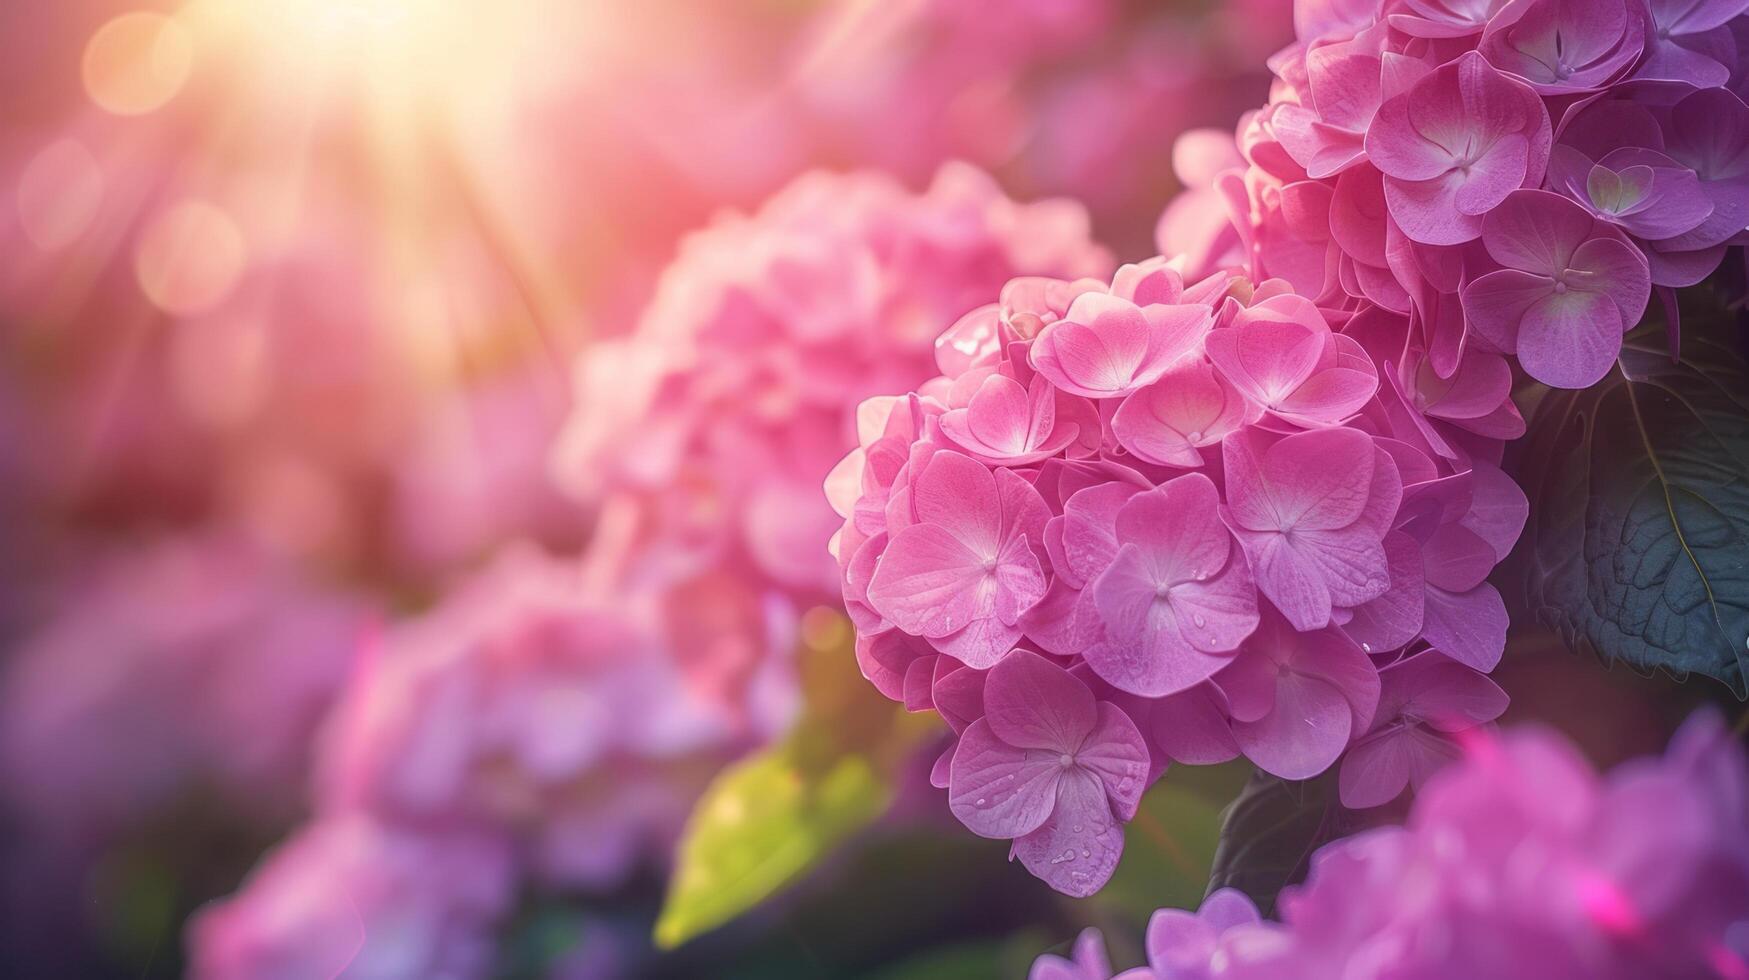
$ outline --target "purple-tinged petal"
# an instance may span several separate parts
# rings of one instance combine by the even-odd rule
[[[1097,703],[1085,684],[1057,665],[1030,651],[1018,650],[993,668],[985,681],[983,696],[987,719],[997,737],[1016,746],[1068,754],[1080,746],[1098,722]]]
[[[1455,594],[1429,586],[1426,591],[1426,618],[1423,637],[1438,650],[1457,662],[1484,672],[1494,670],[1504,652],[1508,617],[1503,601],[1493,585],[1484,583],[1464,593]]]
[[[992,733],[987,719],[980,719],[967,728],[960,738],[950,769],[949,803],[953,813],[969,829],[980,836],[1002,839],[1021,837],[1043,826],[1057,805],[1058,789],[1067,771],[1052,751],[1019,748],[1004,741]]]
[[[1143,792],[1147,787],[1150,770],[1150,756],[1146,741],[1129,715],[1112,702],[1099,702],[1098,721],[1074,756],[1076,764],[1098,776],[1104,786],[1113,812],[1121,821],[1133,820]]]
[[[1044,825],[1015,841],[1014,852],[1028,870],[1056,890],[1072,897],[1088,897],[1104,886],[1115,869],[1123,849],[1123,828],[1113,815],[1099,779],[1090,772],[1070,768],[1058,783],[1055,809]]]

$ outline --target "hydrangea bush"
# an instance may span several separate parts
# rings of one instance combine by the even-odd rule
[[[1213,763],[1244,755],[1268,772],[1295,780],[1322,773],[1351,745],[1366,742],[1343,770],[1357,804],[1385,803],[1443,753],[1447,736],[1498,716],[1505,700],[1484,675],[1500,660],[1507,622],[1500,595],[1483,580],[1512,547],[1525,517],[1525,499],[1495,466],[1502,433],[1519,424],[1504,366],[1459,390],[1455,422],[1380,380],[1391,368],[1387,342],[1406,328],[1387,313],[1323,311],[1277,279],[1258,283],[1229,271],[1186,285],[1174,264],[1158,259],[1120,269],[1111,281],[1018,279],[938,339],[940,375],[909,396],[872,399],[860,411],[861,446],[834,471],[827,489],[845,522],[834,542],[863,671],[887,696],[941,714],[958,737],[934,769],[957,817],[979,835],[1014,840],[1015,856],[1062,892],[1089,895],[1110,877],[1142,791],[1172,762]],[[1502,420],[1494,436],[1464,426],[1476,416]]]
[[[1249,897],[1231,889],[1215,890],[1196,913],[1162,908],[1150,921],[1146,936],[1147,966],[1121,974],[1128,980],[1366,977],[1626,980],[1651,977],[1737,977],[1749,972],[1749,844],[1741,831],[1749,820],[1749,772],[1741,746],[1714,714],[1694,718],[1677,735],[1664,756],[1633,760],[1600,777],[1566,739],[1539,727],[1468,739],[1463,760],[1435,777],[1417,798],[1406,826],[1379,828],[1328,845],[1313,856],[1310,879],[1280,897],[1281,922],[1264,922]],[[1112,974],[1099,933],[1089,929],[1075,944],[1072,960],[1047,954],[1031,969],[1032,980],[1107,980]]]
[[[1710,277],[1749,226],[1749,117],[1735,45],[1747,4],[1535,1],[1299,3],[1295,43],[1270,60],[1276,79],[1268,106],[1243,118],[1234,141],[1201,131],[1182,140],[1174,166],[1192,191],[1166,209],[1158,230],[1164,257],[1122,268],[1111,281],[1018,279],[938,340],[938,377],[905,396],[865,403],[857,448],[827,485],[844,525],[834,545],[864,673],[888,696],[943,715],[957,737],[934,771],[957,817],[979,835],[1014,840],[1013,855],[1062,892],[1089,895],[1110,877],[1142,790],[1172,762],[1208,763],[1244,755],[1270,775],[1304,780],[1341,762],[1340,795],[1348,807],[1375,807],[1422,783],[1453,754],[1452,736],[1500,716],[1506,695],[1488,679],[1506,641],[1507,608],[1487,576],[1511,551],[1529,512],[1526,497],[1500,467],[1505,444],[1527,432],[1513,397],[1514,370],[1554,388],[1580,389],[1602,381],[1658,291],[1675,342],[1680,326],[1674,290]]]

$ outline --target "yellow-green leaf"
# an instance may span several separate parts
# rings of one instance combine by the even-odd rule
[[[654,934],[658,945],[669,949],[731,920],[787,885],[847,836],[879,817],[891,802],[892,789],[864,757],[846,755],[818,774],[807,773],[797,764],[788,742],[725,770],[705,794],[692,817],[679,852],[676,872]]]

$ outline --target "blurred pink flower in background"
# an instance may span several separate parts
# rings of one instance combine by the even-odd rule
[[[299,810],[313,733],[351,671],[358,649],[380,620],[372,606],[353,594],[307,580],[299,571],[221,532],[115,550],[83,568],[55,588],[48,621],[10,656],[3,687],[5,795],[41,835],[90,844],[89,835],[111,834],[198,790],[214,794],[225,806],[271,818]]]
[[[642,864],[663,865],[683,820],[715,767],[738,747],[726,715],[690,695],[676,663],[660,645],[651,616],[657,609],[631,595],[590,595],[575,564],[514,548],[450,592],[439,607],[394,627],[361,662],[322,735],[315,819],[251,876],[239,893],[205,910],[189,932],[197,976],[273,976],[272,963],[296,977],[322,963],[368,976],[480,975],[488,971],[494,925],[527,887],[609,892]],[[351,896],[362,924],[352,928],[343,896]],[[355,932],[357,952],[328,947]],[[330,897],[310,906],[309,892]]]
[[[270,852],[261,868],[251,875],[241,898],[206,912],[193,923],[191,976],[200,980],[298,980],[335,977],[381,980],[404,977],[461,978],[488,974],[497,955],[493,927],[509,912],[514,900],[509,849],[501,839],[464,829],[409,830],[385,826],[356,813],[316,822]]]
[[[1738,977],[1749,971],[1749,950],[1741,930],[1749,903],[1749,850],[1740,831],[1749,816],[1749,772],[1741,747],[1715,714],[1702,713],[1681,728],[1662,757],[1637,758],[1599,775],[1565,738],[1540,726],[1466,738],[1461,758],[1427,783],[1404,826],[1381,827],[1327,844],[1311,856],[1309,879],[1281,895],[1279,923],[1262,920],[1250,899],[1231,888],[1212,892],[1197,914],[1166,908],[1155,913],[1146,933],[1147,966],[1121,974],[1126,980],[1204,978],[1311,980],[1353,974],[1414,978],[1488,977],[1506,980],[1604,980],[1657,977]],[[1076,941],[1073,962],[1048,954],[1034,963],[1032,980],[1111,980],[1101,934],[1091,928]]]
[[[950,165],[920,196],[877,174],[807,174],[750,216],[727,216],[686,240],[635,333],[586,350],[576,368],[576,407],[552,454],[559,482],[584,504],[609,507],[586,560],[591,576],[676,597],[675,608],[662,618],[693,679],[716,700],[746,715],[747,687],[763,663],[787,656],[801,612],[831,600],[836,575],[823,549],[838,521],[819,492],[819,481],[856,436],[856,403],[872,395],[907,390],[930,373],[934,335],[1014,274],[1101,274],[1110,259],[1089,237],[1085,211],[1068,201],[1014,203],[985,175],[966,165]]]

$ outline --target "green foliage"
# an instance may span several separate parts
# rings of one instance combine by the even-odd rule
[[[1338,799],[1335,769],[1307,781],[1288,781],[1260,771],[1253,773],[1244,788],[1222,814],[1219,845],[1214,853],[1208,891],[1230,886],[1250,896],[1266,916],[1273,915],[1281,889],[1304,879],[1313,853],[1325,844],[1391,818],[1391,807],[1362,812],[1343,809]]]
[[[853,835],[885,814],[894,796],[893,775],[933,727],[885,700],[858,673],[848,645],[849,626],[839,620],[813,631],[801,659],[805,705],[801,719],[784,740],[720,772],[694,809],[678,850],[676,866],[654,934],[657,946],[668,950],[732,920],[793,883]]]
[[[1671,361],[1660,326],[1652,324],[1631,336],[1611,376],[1588,390],[1547,392],[1535,411],[1518,475],[1533,504],[1519,560],[1526,607],[1568,642],[1643,671],[1665,670],[1680,678],[1695,672],[1724,682],[1740,699],[1749,694],[1745,672],[1749,659],[1749,369],[1734,343],[1714,318],[1697,331],[1692,318],[1685,322],[1681,362]]]

